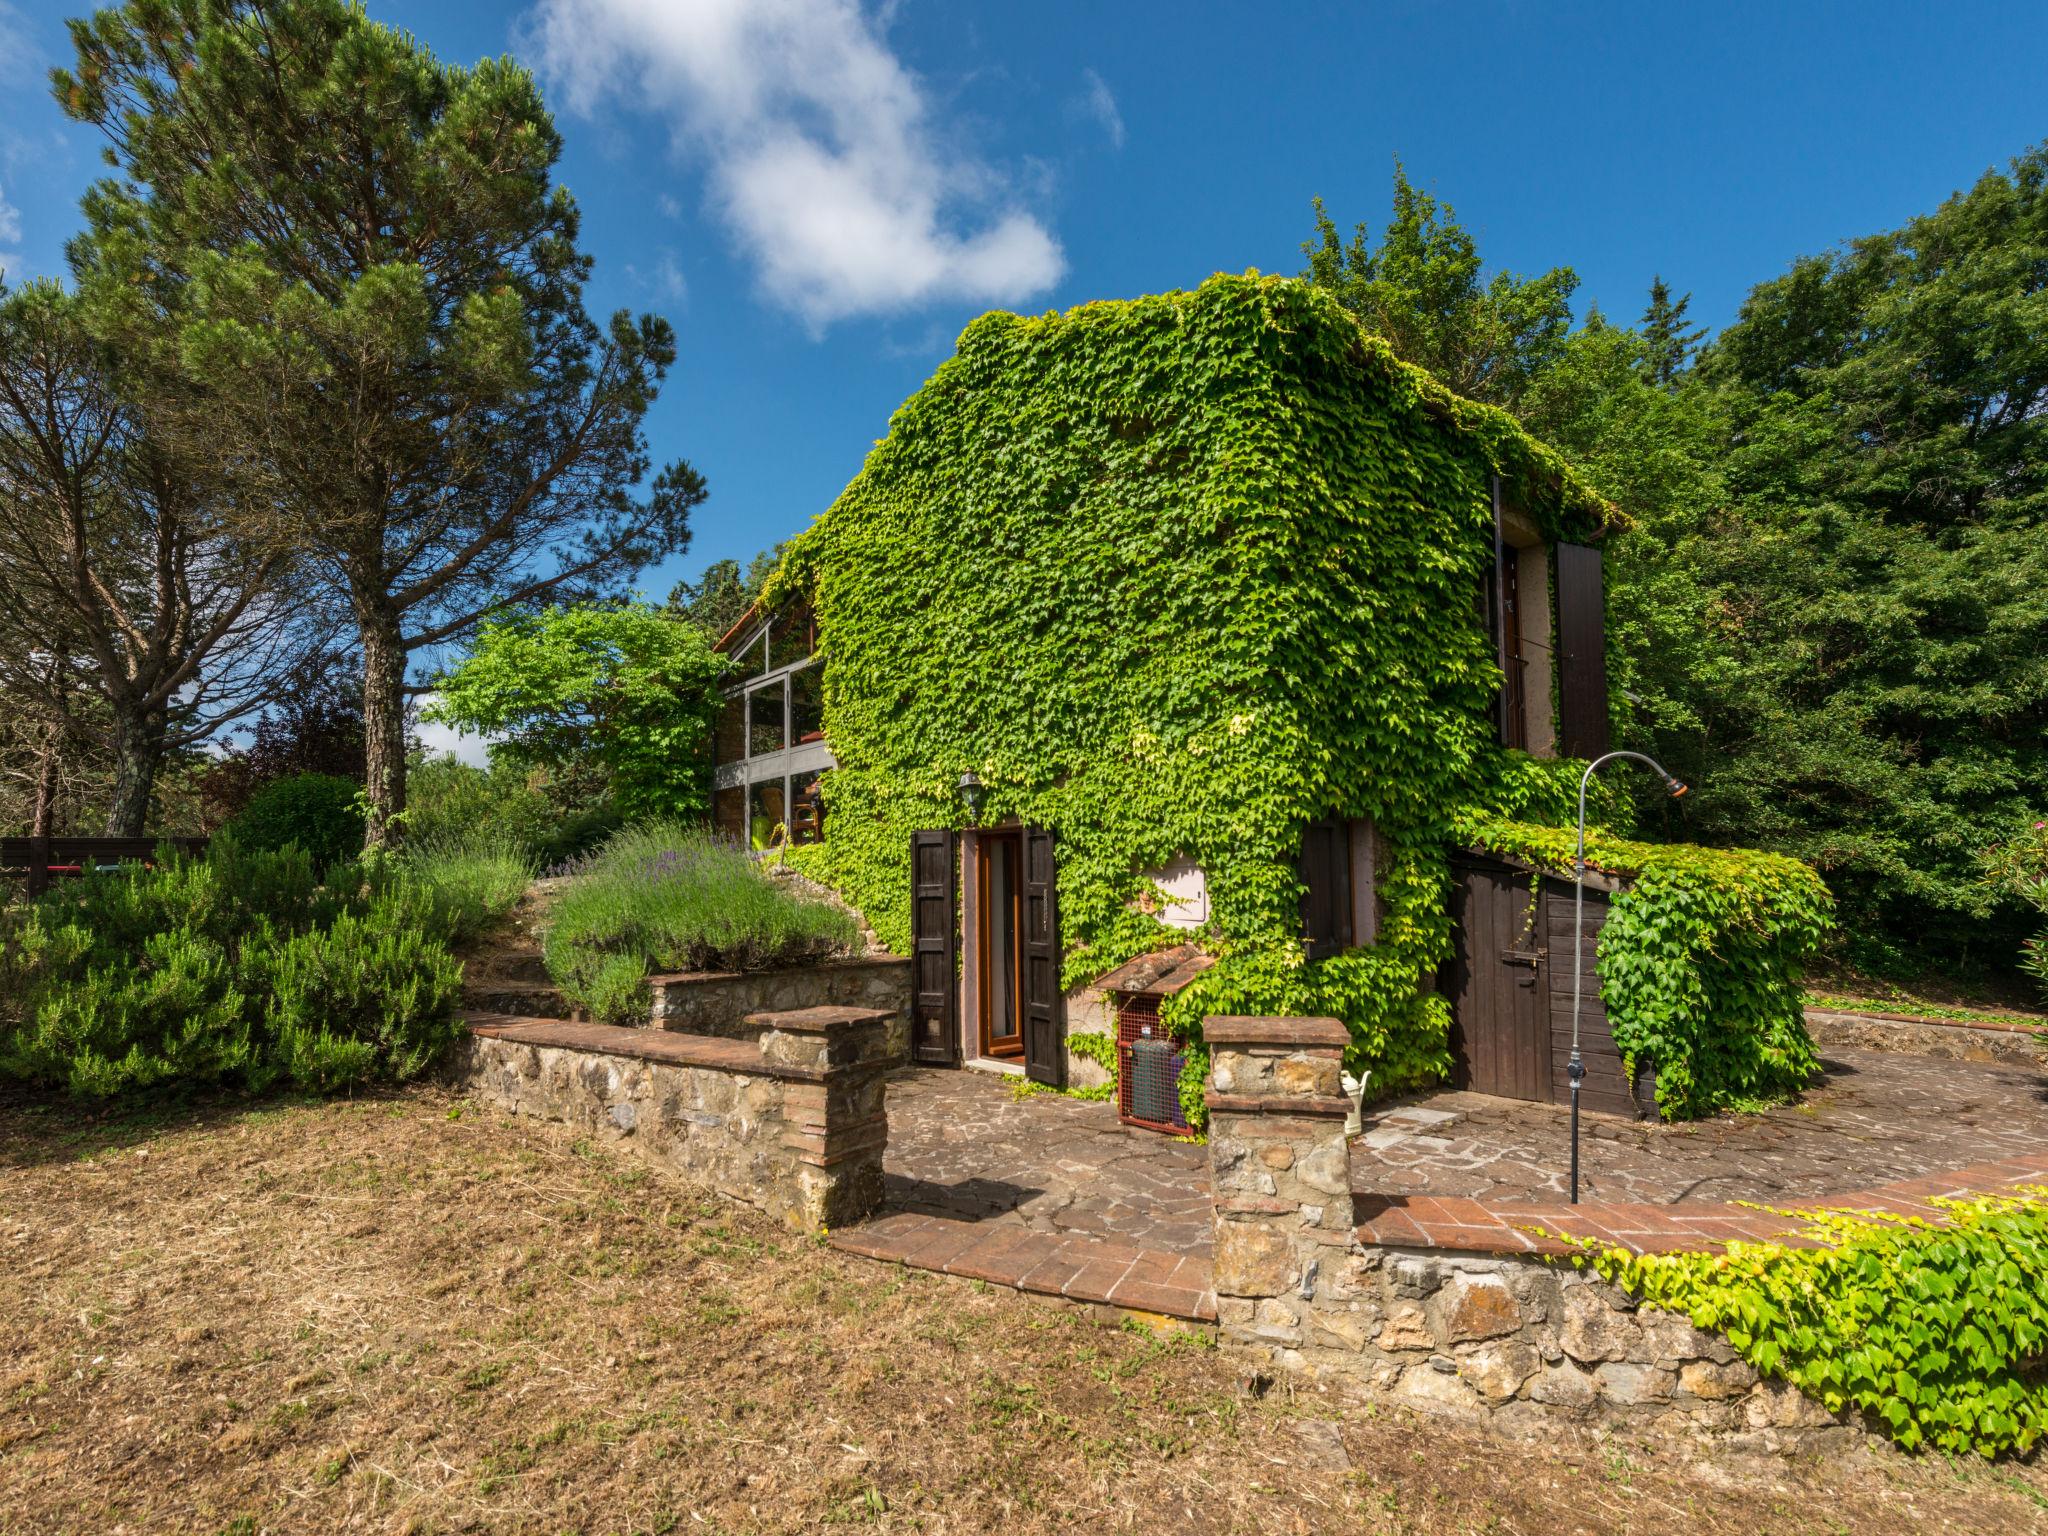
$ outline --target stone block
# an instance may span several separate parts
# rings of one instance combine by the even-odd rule
[[[1253,1337],[1270,1343],[1297,1346],[1303,1342],[1299,1314],[1292,1305],[1274,1298],[1268,1298],[1257,1302],[1252,1321],[1246,1331]]]
[[[1731,1400],[1745,1396],[1757,1380],[1755,1373],[1746,1363],[1739,1361],[1723,1364],[1707,1360],[1691,1360],[1679,1368],[1678,1379],[1680,1388],[1695,1397],[1709,1401]]]
[[[1631,1320],[1613,1310],[1597,1289],[1589,1285],[1574,1285],[1563,1288],[1563,1321],[1558,1335],[1560,1348],[1573,1359],[1587,1364],[1624,1359],[1638,1338]]]
[[[1348,1151],[1341,1137],[1337,1136],[1319,1143],[1299,1159],[1294,1169],[1295,1176],[1304,1186],[1321,1194],[1346,1197],[1347,1205],[1350,1192],[1350,1175]]]
[[[1311,1312],[1308,1320],[1310,1341],[1320,1347],[1354,1353],[1361,1352],[1372,1338],[1377,1319],[1373,1312],[1342,1310],[1330,1307],[1320,1307]]]
[[[1380,1350],[1401,1351],[1435,1348],[1436,1340],[1422,1305],[1412,1300],[1400,1299],[1390,1305],[1376,1342]]]
[[[1746,1421],[1752,1429],[1775,1428],[1816,1428],[1836,1423],[1836,1418],[1822,1405],[1788,1384],[1765,1381],[1757,1383],[1744,1405]]]
[[[1453,1414],[1462,1417],[1477,1417],[1483,1412],[1481,1402],[1471,1387],[1456,1374],[1439,1371],[1426,1362],[1410,1365],[1402,1374],[1394,1389],[1394,1396],[1400,1401],[1431,1411]]]
[[[1597,1367],[1594,1373],[1603,1398],[1618,1405],[1627,1406],[1669,1402],[1677,1386],[1676,1372],[1631,1362],[1608,1362]]]
[[[1396,1296],[1407,1298],[1423,1298],[1433,1293],[1442,1283],[1443,1273],[1439,1265],[1428,1259],[1412,1257],[1402,1257],[1394,1260],[1387,1268],[1388,1280]]]
[[[1291,1287],[1296,1276],[1293,1247],[1283,1233],[1260,1221],[1225,1221],[1217,1223],[1213,1275],[1213,1286],[1218,1295],[1253,1296],[1277,1296]]]
[[[1272,1144],[1260,1148],[1257,1155],[1260,1162],[1270,1169],[1277,1171],[1285,1171],[1293,1166],[1295,1159],[1294,1148],[1285,1144]]]
[[[1438,1338],[1446,1345],[1493,1338],[1519,1331],[1522,1325],[1522,1314],[1510,1287],[1499,1276],[1459,1274],[1453,1277],[1431,1300],[1430,1307]]]
[[[1567,1362],[1545,1366],[1528,1385],[1527,1393],[1532,1400],[1557,1407],[1572,1409],[1583,1409],[1592,1406],[1598,1394],[1598,1385],[1593,1375],[1580,1367]]]
[[[1302,1055],[1292,1055],[1272,1062],[1272,1083],[1275,1091],[1290,1097],[1332,1097],[1341,1092],[1340,1063],[1334,1058]]]
[[[1457,1359],[1457,1372],[1490,1403],[1504,1402],[1517,1396],[1523,1385],[1540,1369],[1540,1361],[1533,1346],[1519,1340],[1508,1339],[1478,1345],[1460,1354]]]

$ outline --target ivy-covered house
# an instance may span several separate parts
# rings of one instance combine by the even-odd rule
[[[791,858],[858,904],[884,941],[919,960],[912,1044],[920,1061],[1013,1064],[1049,1086],[1104,1084],[1122,1021],[1125,1107],[1160,1124],[1157,1072],[1179,1070],[1181,1108],[1199,1110],[1199,1019],[1208,1014],[1332,1014],[1351,1028],[1350,1063],[1385,1091],[1455,1076],[1478,1087],[1549,1098],[1549,1074],[1499,1072],[1501,1061],[1550,1061],[1552,1020],[1512,991],[1548,965],[1527,904],[1586,757],[1607,749],[1600,538],[1617,514],[1504,413],[1454,397],[1317,290],[1293,280],[1223,276],[1186,291],[1037,317],[984,315],[892,423],[844,494],[796,540],[756,610],[721,642],[736,664],[720,745],[714,819],[736,837],[797,844]],[[1624,1011],[1593,1027],[1624,1106],[1634,1058]],[[1796,989],[1747,1023],[1782,1049]]]

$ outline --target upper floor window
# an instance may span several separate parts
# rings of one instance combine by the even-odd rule
[[[733,662],[716,738],[716,761],[721,765],[769,755],[822,739],[821,672],[815,664],[816,627],[808,604],[800,601],[762,620],[758,620],[724,649]]]

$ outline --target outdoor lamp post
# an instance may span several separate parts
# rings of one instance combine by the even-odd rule
[[[977,825],[985,794],[985,788],[975,773],[971,769],[962,773],[957,782],[956,793],[966,811],[970,825]]]
[[[1583,892],[1586,867],[1585,850],[1586,800],[1592,775],[1606,763],[1623,758],[1639,761],[1660,775],[1673,799],[1686,794],[1689,787],[1645,754],[1616,750],[1593,760],[1584,771],[1579,792],[1575,860],[1575,895],[1573,941],[1573,987],[1571,1052],[1567,1069],[1571,1093],[1570,1204],[1579,1204],[1580,1174],[1580,1095],[1584,1071],[1580,1043],[1580,1020],[1583,980]]]

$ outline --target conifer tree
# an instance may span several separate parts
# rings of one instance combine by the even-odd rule
[[[507,58],[456,68],[345,0],[131,0],[70,24],[77,65],[52,76],[63,109],[104,132],[116,173],[86,196],[87,231],[71,247],[73,270],[102,335],[124,351],[148,352],[269,477],[252,535],[304,553],[360,636],[370,845],[395,840],[405,802],[404,706],[412,653],[457,638],[502,609],[618,592],[647,562],[682,548],[703,481],[680,462],[635,494],[650,465],[641,423],[676,352],[667,321],[619,312],[601,330],[581,303],[592,261],[578,248],[579,210],[551,176],[562,145],[531,74]]]
[[[1707,334],[1706,328],[1689,326],[1687,315],[1691,293],[1673,299],[1670,288],[1659,274],[1652,280],[1649,304],[1643,317],[1642,330],[1646,345],[1646,365],[1654,382],[1669,389],[1689,365]]]

